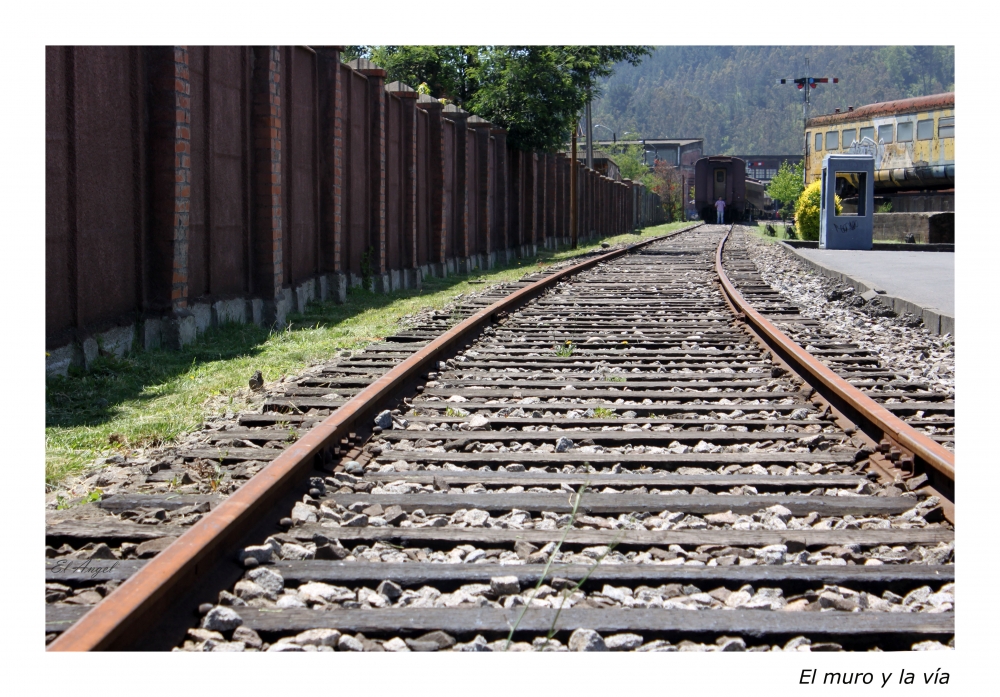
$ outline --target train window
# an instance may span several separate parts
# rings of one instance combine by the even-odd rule
[[[860,129],[859,136],[859,141],[867,137],[873,141],[874,141],[875,137],[875,131],[874,127],[864,127]]]
[[[828,131],[826,134],[826,150],[835,150],[838,148],[839,134],[837,131]]]
[[[939,138],[954,138],[954,117],[941,117],[938,122],[938,134]]]
[[[913,121],[905,121],[897,123],[897,142],[911,142],[913,139]]]
[[[818,152],[822,150],[822,137],[823,139],[822,133],[815,133],[815,144],[814,151]]]
[[[720,183],[724,182],[725,180],[725,175],[724,170],[721,170],[721,169],[716,171],[716,181]]]
[[[893,143],[893,124],[886,124],[878,127],[878,139],[886,144]]]
[[[842,137],[841,142],[843,150],[844,149],[850,148],[852,143],[855,139],[855,129],[847,129],[842,132]]]
[[[925,120],[917,121],[917,140],[929,140],[933,139],[934,125],[933,119],[929,119]]]

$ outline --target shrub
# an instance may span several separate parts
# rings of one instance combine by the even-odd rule
[[[795,205],[795,224],[800,239],[807,240],[819,240],[821,192],[821,181],[817,180],[805,188]],[[835,206],[837,215],[842,213],[841,198],[835,195]]]

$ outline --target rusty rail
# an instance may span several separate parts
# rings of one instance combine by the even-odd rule
[[[386,373],[308,432],[227,499],[148,563],[48,646],[49,651],[80,651],[126,649],[130,641],[146,627],[152,626],[167,606],[209,573],[210,568],[225,559],[226,547],[235,543],[255,521],[262,514],[311,471],[314,458],[349,432],[354,423],[374,411],[375,407],[392,397],[410,380],[424,371],[445,352],[472,337],[482,326],[494,320],[497,314],[516,308],[567,277],[646,246],[697,227],[700,223],[613,251],[571,266],[521,289],[466,319]]]
[[[827,389],[869,421],[886,435],[953,483],[955,478],[954,454],[924,434],[920,433],[839,376],[778,329],[751,306],[728,278],[722,263],[722,251],[729,236],[728,232],[720,242],[716,254],[716,269],[725,292],[734,306],[745,315],[745,320],[755,328],[765,339],[792,359],[797,368],[807,373]]]

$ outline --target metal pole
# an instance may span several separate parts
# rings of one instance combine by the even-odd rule
[[[807,56],[806,61],[806,69],[805,74],[806,80],[803,88],[804,92],[803,115],[803,133],[804,141],[803,164],[803,184],[807,185],[807,170],[806,163],[808,155],[808,144],[807,129],[810,85],[808,80],[809,76],[809,59]]]
[[[591,114],[591,110],[592,98],[589,98],[586,104],[587,137],[586,144],[586,165],[589,169],[593,169],[593,126]]]
[[[577,141],[576,124],[574,124],[571,140],[570,186],[570,223],[571,245],[572,249],[576,249],[578,236],[577,193],[577,169],[578,165],[577,156]]]

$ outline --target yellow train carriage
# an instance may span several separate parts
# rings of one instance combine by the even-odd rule
[[[832,153],[869,152],[875,156],[875,191],[893,191],[954,188],[954,92],[873,104],[809,119],[806,124],[806,149],[805,162],[806,182],[810,183],[820,179],[824,155]]]

